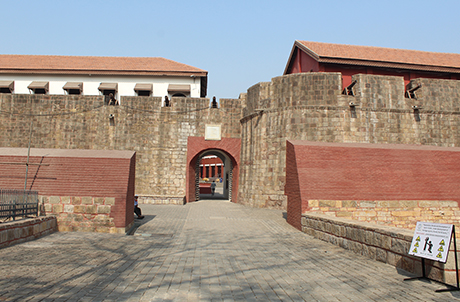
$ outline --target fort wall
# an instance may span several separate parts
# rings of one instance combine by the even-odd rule
[[[356,82],[351,91],[353,95],[344,95],[340,73],[300,73],[273,78],[271,82],[259,83],[251,87],[237,99],[221,99],[219,108],[210,108],[208,98],[172,98],[170,107],[163,107],[161,97],[121,97],[121,106],[103,106],[103,96],[34,95],[0,94],[0,147],[28,147],[30,122],[33,121],[31,146],[43,148],[119,150],[136,150],[136,193],[140,195],[141,202],[182,204],[186,195],[187,155],[187,137],[204,137],[206,124],[220,124],[223,138],[241,138],[238,197],[238,202],[257,207],[287,208],[287,198],[285,194],[286,174],[286,140],[303,140],[323,142],[339,142],[389,144],[413,144],[451,147],[460,146],[459,127],[460,105],[460,80],[415,79],[408,85],[407,89],[417,89],[408,97],[403,77],[358,74],[352,77]]]
[[[274,78],[271,82],[261,83],[249,88],[246,101],[247,105],[243,110],[241,139],[240,200],[256,207],[274,207],[286,209],[287,199],[284,193],[286,181],[286,140],[302,140],[324,142],[340,142],[386,144],[410,144],[452,147],[460,145],[460,136],[459,131],[460,81],[452,80],[417,79],[408,84],[409,89],[420,86],[410,98],[406,97],[403,77],[356,74],[353,79],[356,83],[352,89],[352,95],[342,95],[341,73],[301,73]]]
[[[183,203],[186,187],[186,157],[188,136],[205,137],[205,124],[221,124],[223,138],[240,138],[240,126],[241,106],[239,100],[221,99],[219,109],[209,108],[209,99],[189,98],[171,98],[171,107],[163,107],[161,97],[121,97],[120,106],[104,106],[103,96],[39,95],[0,94],[0,147],[28,147],[30,124],[32,123],[31,148],[89,149],[100,150],[125,150],[136,151],[136,193],[141,195],[141,202]]]

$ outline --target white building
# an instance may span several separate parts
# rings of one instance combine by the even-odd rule
[[[181,97],[206,97],[207,89],[207,71],[167,59],[154,57],[104,57],[82,56],[54,56],[32,55],[0,55],[0,93],[31,94],[48,94],[57,95],[68,94],[91,95],[108,95],[112,92],[118,100],[120,96],[132,96]]]

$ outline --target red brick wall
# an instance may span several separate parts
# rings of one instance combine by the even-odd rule
[[[308,200],[419,200],[454,201],[458,203],[460,199],[460,148],[435,147],[429,146],[368,144],[325,143],[302,141],[287,141],[287,179],[285,193],[288,197],[288,222],[298,228],[299,208],[302,213],[309,210],[308,205]]]
[[[30,163],[39,163],[43,165],[30,165],[27,180],[27,189],[38,191],[39,195],[46,196],[73,196],[110,197],[115,198],[115,204],[112,208],[110,216],[114,219],[115,227],[120,228],[128,226],[133,220],[133,205],[135,166],[135,153],[130,151],[118,151],[108,150],[104,151],[88,150],[31,149]],[[7,189],[24,189],[24,182],[26,169],[26,165],[13,165],[4,163],[26,163],[27,149],[11,148],[0,148],[0,176],[0,187]]]
[[[205,140],[204,137],[188,137],[187,150],[187,173],[186,202],[195,201],[195,174],[196,162],[198,159],[199,154],[206,150],[215,149],[223,151],[231,158],[233,166],[232,201],[237,203],[238,193],[239,170],[240,160],[241,139],[232,138],[223,138],[219,141]]]

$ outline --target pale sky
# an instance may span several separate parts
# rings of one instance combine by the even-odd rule
[[[416,1],[408,0],[326,1],[293,0],[273,1],[263,0],[203,1],[198,0],[178,1],[116,0],[108,1],[88,0],[72,1],[58,0],[24,1],[0,0],[2,11],[0,25],[2,29],[1,54],[162,57],[203,69],[208,71],[208,98],[236,98],[254,84],[282,75],[295,40],[397,48],[439,52],[460,53],[460,0]]]

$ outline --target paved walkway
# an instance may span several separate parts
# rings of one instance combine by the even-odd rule
[[[281,211],[250,208],[224,201],[213,201],[208,200],[182,206],[140,205],[146,217],[133,236],[87,233],[56,233],[40,239],[0,250],[0,301],[418,301],[460,301],[460,292],[434,293],[435,289],[443,288],[441,284],[419,281],[402,281],[407,275],[391,266],[374,261],[305,235],[287,224]]]

